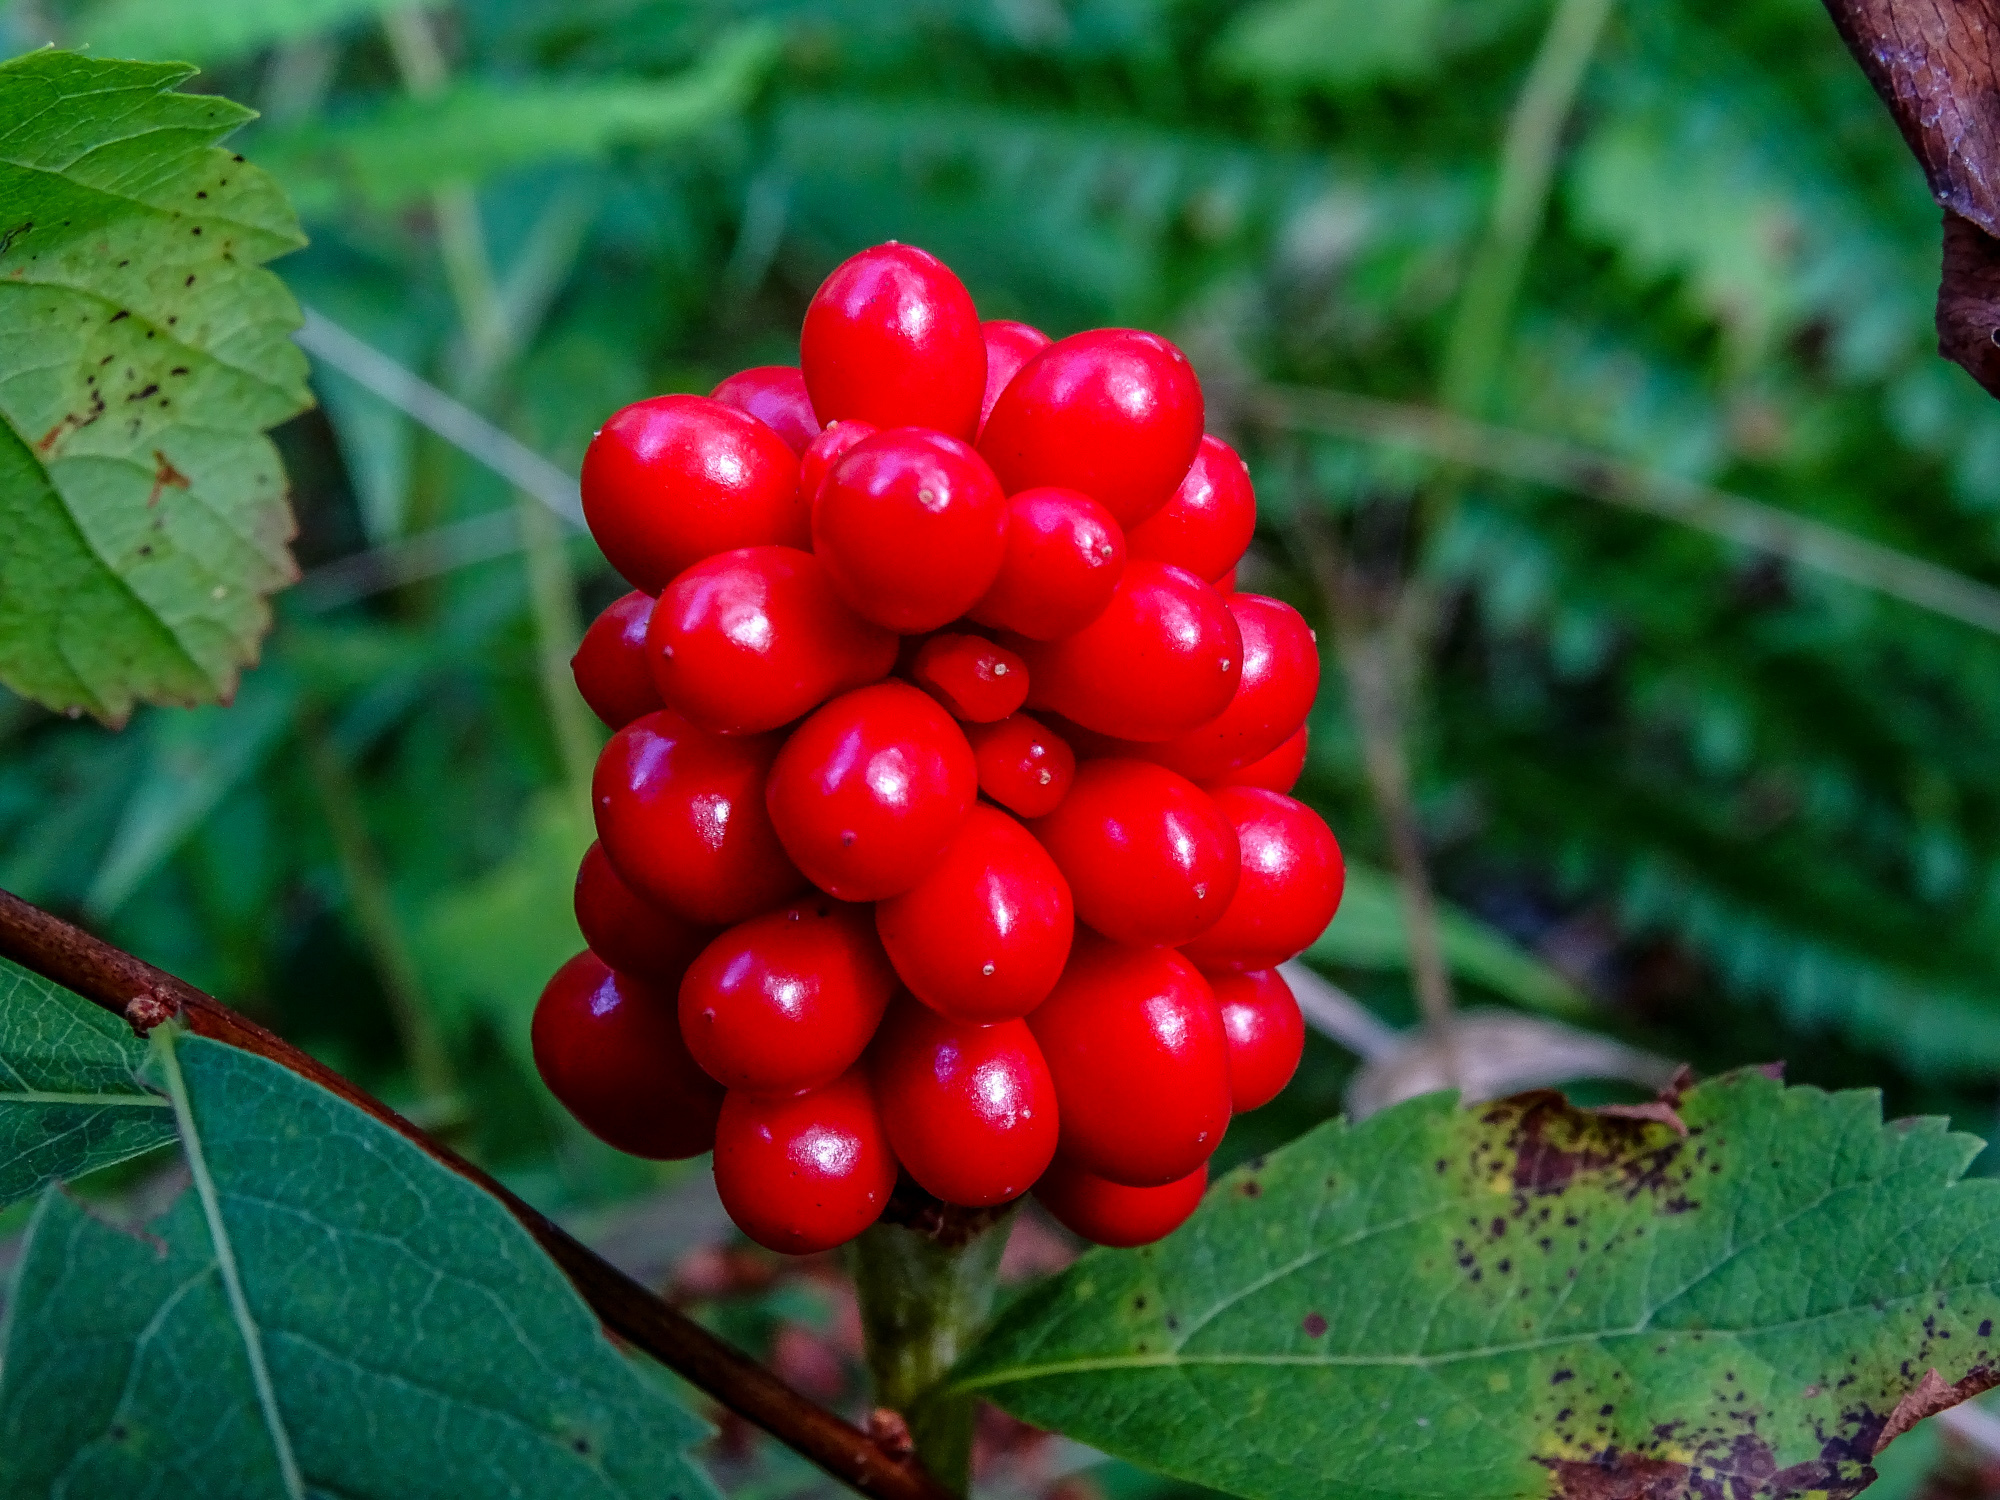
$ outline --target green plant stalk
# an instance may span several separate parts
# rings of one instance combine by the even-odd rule
[[[1011,1224],[1011,1212],[965,1236],[946,1232],[934,1233],[885,1220],[868,1229],[855,1243],[852,1258],[867,1362],[878,1406],[901,1415],[917,1454],[933,1477],[957,1494],[967,1493],[977,1397],[944,1390],[946,1376],[989,1316],[996,1291],[998,1267]]]

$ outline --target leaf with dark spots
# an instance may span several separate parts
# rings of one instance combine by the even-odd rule
[[[1335,1121],[1266,1159],[1256,1199],[1225,1175],[1185,1227],[1155,1247],[1094,1253],[1013,1303],[956,1372],[956,1381],[1032,1423],[1187,1480],[1261,1500],[1570,1497],[1580,1500],[1853,1496],[1875,1477],[1871,1459],[1898,1419],[1983,1389],[2000,1358],[2000,1179],[1960,1180],[1979,1144],[1931,1119],[1884,1126],[1875,1095],[1791,1088],[1752,1069],[1691,1088],[1677,1102],[1685,1138],[1668,1123],[1580,1110],[1545,1092],[1459,1111],[1444,1095],[1411,1101],[1356,1125]]]

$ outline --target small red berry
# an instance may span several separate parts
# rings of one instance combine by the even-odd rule
[[[1054,1084],[1034,1036],[1019,1019],[984,1025],[955,1022],[904,998],[891,1011],[870,1054],[871,1077],[888,1139],[900,1163],[923,1189],[946,1202],[975,1207],[1002,1204],[1025,1193],[1049,1166],[1058,1145],[1059,1123]]]
[[[1158,511],[1128,533],[1128,555],[1171,563],[1217,584],[1233,571],[1255,533],[1256,502],[1246,466],[1232,447],[1213,436],[1203,436],[1196,458],[1172,498]]]
[[[1237,887],[1239,855],[1230,821],[1208,794],[1175,772],[1138,760],[1108,759],[1081,763],[1069,794],[1053,813],[1036,821],[1031,827],[1069,883],[1079,920],[1115,941],[1139,946],[1180,946],[1215,924],[1229,908]]]
[[[1021,707],[1030,688],[1026,665],[1017,654],[981,636],[942,632],[924,639],[914,655],[909,672],[915,682],[944,706],[954,717],[969,723],[993,723],[1005,719]]]
[[[991,586],[969,613],[975,621],[1045,642],[1075,633],[1100,615],[1110,602],[1125,568],[1126,552],[1123,532],[1107,510],[1080,490],[1037,486],[1009,497],[1005,557]]]
[[[975,435],[986,379],[986,352],[972,298],[956,275],[935,257],[915,247],[890,242],[858,253],[835,269],[817,291],[806,312],[801,335],[802,368],[816,414],[826,423],[856,417],[880,427],[921,426],[967,440]]]
[[[1030,708],[1048,708],[1088,729],[1132,741],[1167,740],[1212,720],[1228,706],[1240,680],[1242,648],[1240,629],[1221,596],[1184,569],[1137,559],[1127,565],[1108,606],[1090,624],[1060,641],[1020,645],[1031,675]]]
[[[1344,888],[1344,862],[1335,838],[1317,812],[1284,794],[1258,788],[1224,787],[1213,794],[1215,805],[1234,826],[1241,853],[1241,873],[1234,899],[1217,923],[1182,947],[1188,957],[1206,969],[1245,971],[1269,968],[1294,957],[1317,940],[1337,911]]]
[[[1239,567],[1232,567],[1213,582],[1213,587],[1226,598],[1238,591]]]
[[[1057,1161],[1036,1185],[1035,1196],[1054,1218],[1081,1238],[1102,1246],[1129,1248],[1152,1243],[1165,1237],[1189,1218],[1201,1201],[1209,1176],[1206,1162],[1180,1180],[1156,1187],[1128,1187],[1096,1175],[1066,1161]]]
[[[648,653],[655,681],[665,702],[694,723],[722,734],[759,733],[791,723],[839,691],[883,678],[894,666],[898,644],[895,634],[856,615],[836,596],[819,558],[791,547],[742,548],[705,560],[678,576],[657,601],[648,634]]]
[[[1029,359],[995,402],[978,444],[1009,493],[1035,486],[1056,485],[1082,490],[1103,504],[1125,528],[1135,526],[1170,500],[1194,461],[1203,435],[1203,401],[1198,379],[1182,352],[1160,336],[1135,330],[1100,329],[1059,340]]]
[[[897,1166],[863,1069],[856,1068],[822,1089],[784,1098],[731,1091],[724,1099],[715,1134],[714,1174],[718,1193],[731,1219],[753,1241],[779,1253],[806,1254],[832,1249],[859,1234],[879,1217],[896,1182]]]
[[[1227,1042],[1210,987],[1200,973],[1171,949],[1123,947],[1080,933],[1067,969],[1051,996],[1027,1018],[1054,1079],[1061,1118],[1061,1156],[1091,1172],[1129,1186],[1157,1186],[1179,1180],[1202,1164],[1218,1146],[1231,1114]]]
[[[962,616],[994,582],[1006,550],[1009,505],[990,469],[966,443],[940,433],[905,427],[881,431],[852,447],[830,471],[812,503],[812,542],[838,592],[854,610],[882,625],[908,633],[933,630]]]
[[[725,378],[710,392],[711,398],[755,417],[771,428],[797,454],[802,454],[821,429],[800,371],[796,366],[766,365],[747,368]]]
[[[1313,632],[1292,606],[1257,594],[1234,594],[1225,604],[1240,629],[1243,667],[1236,692],[1219,716],[1173,739],[1139,747],[1138,754],[1203,783],[1261,759],[1297,734],[1311,708],[1320,679],[1320,664]]]
[[[987,320],[980,325],[987,358],[987,376],[980,414],[981,430],[1000,394],[1029,359],[1052,342],[1048,335],[1028,324],[1006,320]]]
[[[909,890],[936,861],[964,821],[976,797],[976,765],[962,730],[938,704],[914,687],[891,680],[832,699],[795,730],[776,759],[766,791],[771,820],[787,852],[814,883],[829,894],[847,901],[881,900]]]
[[[911,890],[876,904],[875,923],[898,975],[917,997],[942,1014],[970,1023],[987,1023],[1025,1015],[1045,998],[1063,972],[1075,930],[1071,891],[1052,859],[1034,837],[1005,813],[976,804],[943,853]]]
[[[1258,1108],[1277,1096],[1297,1071],[1305,1041],[1305,1023],[1297,1001],[1281,973],[1275,969],[1207,975],[1215,995],[1228,1041],[1233,1106],[1237,1114]]]
[[[709,1075],[732,1090],[783,1095],[826,1086],[853,1065],[873,1036],[895,987],[895,975],[877,938],[870,910],[815,896],[740,923],[718,936],[691,965],[679,987],[679,1019],[690,1052]]]
[[[635,590],[615,600],[590,624],[571,662],[573,676],[582,697],[598,718],[615,731],[643,714],[663,708],[645,653],[645,639],[654,601],[645,593]]]
[[[879,430],[872,424],[854,418],[828,425],[809,445],[800,460],[800,492],[809,505],[817,496],[828,474],[846,452]]]
[[[701,1154],[713,1145],[723,1092],[694,1062],[681,1039],[670,990],[659,989],[632,975],[612,972],[598,956],[585,951],[565,963],[550,980],[537,1003],[531,1029],[532,1054],[545,1084],[567,1110],[594,1135],[628,1154],[657,1159],[681,1159]]]
[[[968,725],[965,731],[974,751],[980,793],[1022,818],[1041,818],[1054,811],[1067,794],[1076,774],[1076,757],[1064,738],[1027,713],[1016,713],[997,723]]]
[[[809,506],[798,490],[798,458],[780,437],[761,421],[710,398],[671,394],[639,402],[617,411],[594,437],[583,460],[581,486],[583,508],[591,533],[609,561],[636,588],[654,595],[686,568],[721,551],[763,544],[809,545]]]
[[[1289,794],[1296,785],[1306,764],[1308,751],[1308,728],[1302,726],[1281,745],[1259,760],[1216,778],[1204,786],[1211,791],[1227,786],[1258,787]]]
[[[574,891],[574,913],[588,947],[614,970],[638,976],[673,991],[689,965],[715,935],[715,929],[688,921],[670,910],[646,901],[620,878],[598,842],[593,842],[581,861]]]
[[[637,895],[694,923],[720,927],[741,921],[804,888],[806,880],[788,861],[765,809],[764,788],[781,742],[775,737],[723,737],[703,731],[668,709],[638,719],[612,736],[599,757],[593,781],[593,808],[601,844],[614,870]]]

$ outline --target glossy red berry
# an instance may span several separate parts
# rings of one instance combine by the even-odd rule
[[[699,1155],[713,1145],[723,1092],[695,1063],[684,1045],[675,1017],[672,993],[629,974],[614,973],[598,956],[585,951],[565,963],[550,980],[538,1002],[530,1031],[536,1067],[551,1092],[580,1123],[605,1142],[628,1154],[657,1159],[680,1159]]]
[[[980,324],[987,360],[986,383],[980,411],[980,424],[982,428],[1000,394],[1029,359],[1052,342],[1048,335],[1028,324],[1006,320],[988,320]]]
[[[636,589],[614,601],[590,624],[570,664],[580,695],[600,720],[614,730],[642,715],[663,707],[645,653],[645,638],[654,602],[652,597]]]
[[[1063,1158],[1089,1171],[1129,1186],[1158,1186],[1179,1180],[1202,1164],[1219,1144],[1231,1114],[1227,1042],[1210,987],[1198,970],[1169,948],[1128,948],[1080,933],[1067,969],[1050,997],[1027,1018],[1056,1084]]]
[[[797,901],[732,927],[707,945],[679,985],[679,1022],[690,1052],[708,1074],[730,1089],[756,1093],[791,1094],[825,1086],[853,1066],[874,1034],[895,986],[895,975],[877,937],[869,908],[841,904],[823,896]]]
[[[1020,708],[1029,690],[1027,667],[1017,654],[981,636],[941,632],[924,640],[915,653],[909,670],[913,680],[957,718],[968,723],[993,723],[1006,718]]]
[[[938,704],[916,688],[893,680],[845,694],[826,704],[795,730],[776,759],[766,792],[771,821],[791,858],[819,888],[844,901],[880,900],[910,890],[938,858],[961,826],[976,797],[976,765],[962,730]]]
[[[1059,1126],[1055,1086],[1033,1035],[1019,1019],[986,1026],[955,1022],[905,998],[894,1006],[870,1054],[871,1079],[889,1141],[901,1165],[924,1190],[948,1203],[977,1207],[1000,1204],[1024,1194],[1049,1166],[1057,1147]]]
[[[612,736],[599,757],[593,781],[593,807],[601,845],[614,870],[636,894],[690,922],[719,927],[739,922],[805,888],[806,880],[787,859],[765,809],[765,785],[780,744],[775,737],[722,737],[701,730],[670,710],[639,718]]]
[[[1062,802],[1075,778],[1076,757],[1064,738],[1027,713],[1016,713],[997,723],[967,726],[965,731],[974,750],[980,793],[1020,817],[1031,819],[1046,816]]]
[[[1246,972],[1209,975],[1228,1041],[1233,1108],[1237,1114],[1258,1108],[1277,1096],[1297,1071],[1305,1041],[1305,1023],[1297,1001],[1281,973],[1275,968]]]
[[[588,947],[613,969],[643,978],[674,992],[688,966],[715,935],[715,928],[692,923],[669,909],[647,902],[618,876],[599,842],[593,842],[581,861],[574,891],[574,913]]]
[[[1031,358],[996,400],[978,444],[1009,493],[1034,486],[1057,485],[1081,490],[1101,502],[1124,527],[1133,527],[1167,503],[1186,476],[1203,438],[1203,400],[1194,371],[1179,349],[1158,335],[1133,330],[1102,329],[1062,338]]]
[[[923,250],[891,242],[860,252],[835,269],[819,288],[807,309],[801,335],[802,368],[815,410],[824,423],[858,417],[879,427],[921,426],[967,440],[975,436],[986,379],[985,346],[971,296],[949,268]]]
[[[592,440],[582,464],[582,506],[591,533],[609,561],[636,588],[654,595],[690,565],[725,550],[764,544],[808,546],[810,537],[809,507],[798,491],[798,458],[777,433],[750,415],[710,398],[674,394],[638,402],[615,413]]]
[[[655,605],[647,643],[654,679],[666,704],[696,724],[722,734],[758,733],[789,724],[840,691],[883,678],[893,668],[899,643],[893,633],[854,614],[835,593],[819,559],[796,548],[770,546],[739,549],[706,560],[677,577]]]
[[[879,430],[872,424],[855,419],[847,419],[828,426],[808,445],[800,460],[800,492],[809,505],[818,494],[829,472],[846,452]]]
[[[899,977],[921,1001],[943,1014],[965,1022],[987,1023],[1025,1015],[1046,997],[1063,971],[1075,928],[1070,889],[1050,856],[1026,829],[1002,812],[976,804],[944,852],[911,890],[876,904],[876,926]]]
[[[1066,1161],[1057,1161],[1036,1185],[1035,1196],[1054,1218],[1081,1238],[1102,1246],[1128,1248],[1152,1243],[1165,1237],[1189,1218],[1201,1201],[1209,1176],[1206,1162],[1180,1180],[1156,1187],[1128,1187],[1096,1175]]]
[[[1171,563],[1214,583],[1231,573],[1255,534],[1256,500],[1245,464],[1232,447],[1213,436],[1204,436],[1192,465],[1170,501],[1128,533],[1128,555]]]
[[[1239,567],[1232,567],[1213,582],[1213,587],[1226,598],[1238,591]]]
[[[1218,923],[1182,947],[1189,958],[1206,969],[1246,971],[1269,968],[1294,957],[1316,941],[1336,913],[1344,887],[1344,862],[1335,838],[1317,812],[1284,794],[1258,788],[1226,787],[1213,793],[1215,805],[1234,826],[1241,853],[1241,874],[1234,899]]]
[[[1156,562],[1137,560],[1128,563],[1108,606],[1089,624],[1061,641],[1020,645],[1030,673],[1030,708],[1047,708],[1086,728],[1129,740],[1160,741],[1182,734],[1218,716],[1228,705],[1240,680],[1242,644],[1239,628],[1221,596],[1187,571]]]
[[[813,544],[838,592],[854,610],[882,625],[907,633],[936,629],[960,617],[980,599],[996,577],[1006,550],[1008,505],[995,477],[969,445],[940,433],[905,427],[881,431],[852,447],[830,471],[812,503]]]
[[[1225,603],[1239,628],[1242,644],[1242,668],[1237,690],[1219,716],[1173,739],[1144,746],[1137,753],[1202,783],[1262,759],[1297,734],[1311,709],[1321,673],[1314,633],[1294,608],[1280,601],[1256,594],[1234,594]]]
[[[723,379],[710,394],[711,398],[755,417],[772,429],[797,454],[802,454],[821,430],[800,370],[794,366],[766,365],[747,368]]]
[[[731,1219],[752,1240],[779,1253],[806,1254],[832,1249],[857,1235],[878,1219],[895,1185],[898,1169],[863,1069],[856,1068],[822,1089],[783,1098],[730,1091],[724,1100],[715,1131],[714,1175],[718,1194]]]
[[[1136,946],[1183,944],[1215,924],[1229,907],[1237,885],[1238,851],[1230,822],[1210,796],[1178,773],[1137,760],[1109,759],[1081,763],[1069,793],[1057,809],[1031,826],[1069,883],[1079,920],[1111,939]]]
[[[1302,775],[1308,756],[1308,727],[1302,726],[1280,746],[1251,764],[1226,773],[1204,784],[1211,792],[1224,786],[1257,787],[1290,794]]]
[[[1111,600],[1125,566],[1126,552],[1122,531],[1106,509],[1081,491],[1056,487],[1034,487],[1009,498],[1005,557],[991,586],[969,613],[975,621],[1044,642],[1072,634],[1100,615]]]

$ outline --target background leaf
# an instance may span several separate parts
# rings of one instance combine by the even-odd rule
[[[78,37],[100,54],[121,57],[183,58],[211,65],[226,62],[264,47],[313,36],[343,25],[421,4],[425,0],[175,0],[169,5],[147,0],[107,0],[90,11],[78,24]]]

